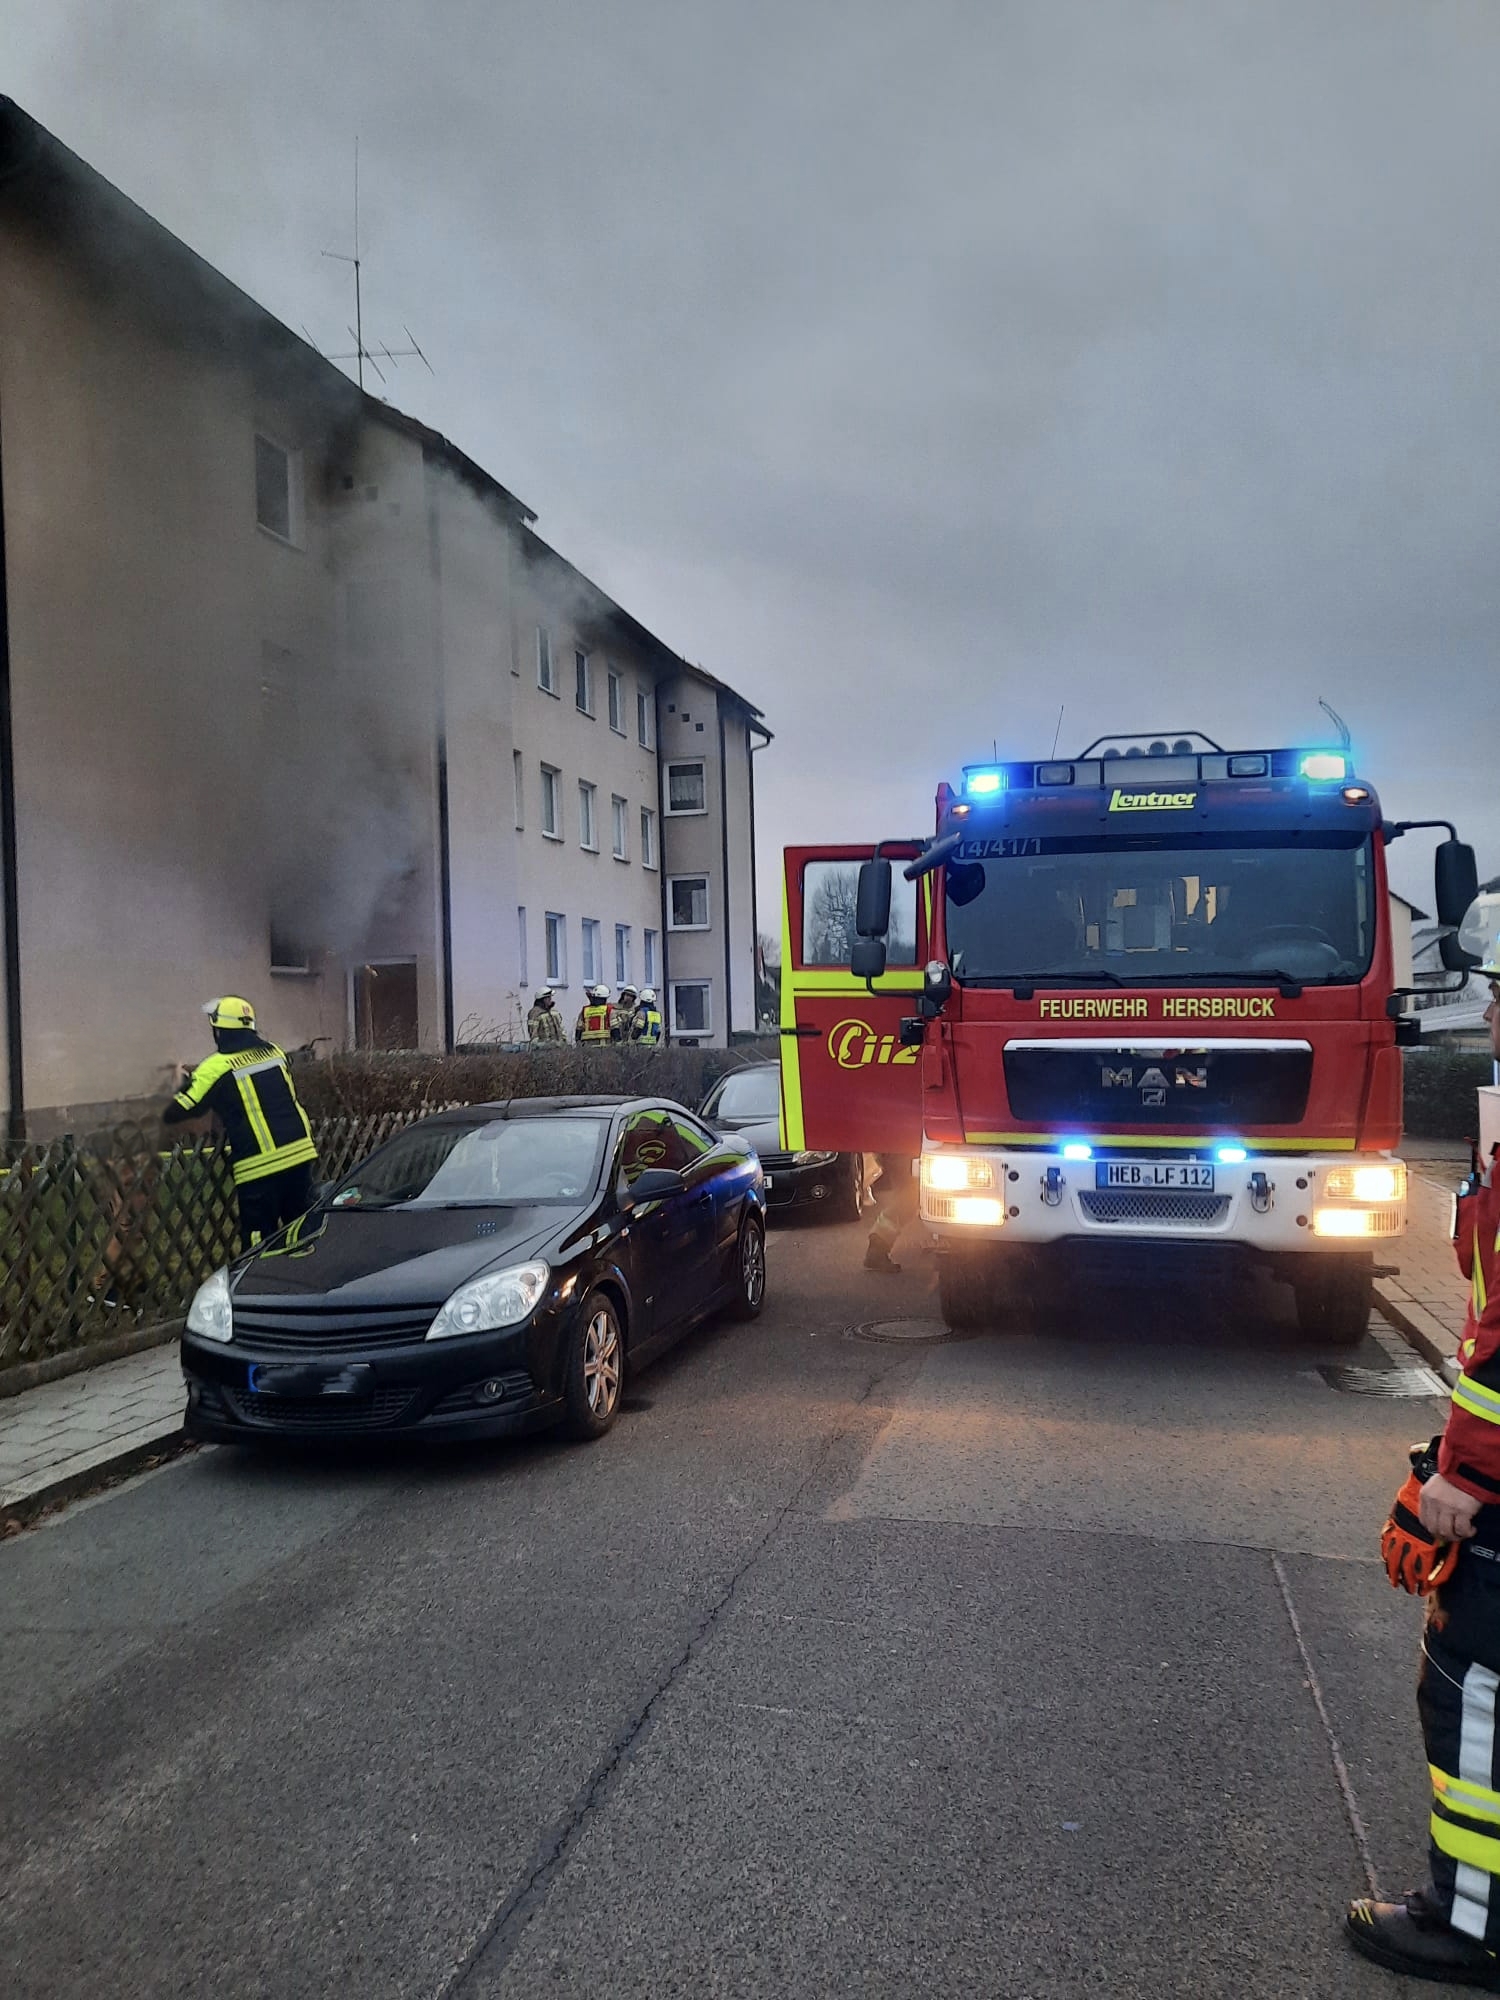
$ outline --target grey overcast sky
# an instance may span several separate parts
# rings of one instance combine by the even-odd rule
[[[395,342],[405,321],[434,360],[393,377],[393,399],[450,435],[537,509],[544,534],[666,639],[763,706],[778,742],[760,759],[762,925],[781,843],[923,830],[936,778],[987,752],[1046,753],[1063,703],[1065,749],[1112,727],[1196,727],[1245,745],[1325,737],[1319,694],[1343,712],[1391,814],[1459,816],[1487,873],[1500,870],[1500,561],[1500,6],[1493,0],[772,0],[323,0],[1,1],[4,87],[73,148],[287,322],[338,348],[352,310],[346,272],[317,253],[349,245],[352,139],[360,134],[368,332]],[[1426,855],[1405,842],[1397,883],[1427,903]]]

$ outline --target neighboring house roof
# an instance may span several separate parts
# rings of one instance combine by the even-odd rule
[[[1392,900],[1401,903],[1410,913],[1413,919],[1424,921],[1429,920],[1429,914],[1414,904],[1398,892],[1391,890],[1389,894]]]
[[[419,442],[428,453],[440,459],[466,483],[483,495],[498,500],[506,511],[528,525],[537,518],[534,511],[443,434],[366,391],[363,398],[366,415]]]

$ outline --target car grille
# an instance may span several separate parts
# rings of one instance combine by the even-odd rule
[[[322,1306],[279,1305],[272,1307],[234,1305],[234,1337],[264,1352],[335,1353],[381,1347],[422,1344],[442,1301],[427,1308],[370,1308],[358,1311],[335,1310]]]
[[[1109,1190],[1080,1192],[1079,1201],[1085,1215],[1092,1222],[1107,1226],[1139,1222],[1168,1223],[1189,1227],[1209,1228],[1222,1221],[1230,1206],[1229,1196],[1163,1191]]]
[[[330,1429],[370,1429],[395,1422],[414,1400],[411,1390],[394,1388],[379,1390],[367,1398],[339,1397],[287,1398],[225,1388],[222,1392],[236,1414],[242,1421],[289,1430]]]
[[[534,1392],[535,1385],[529,1371],[525,1367],[503,1371],[479,1381],[468,1383],[444,1396],[427,1414],[428,1418],[501,1409],[530,1397]],[[485,1382],[499,1382],[503,1393],[498,1397],[482,1398],[479,1393]]]
[[[795,1165],[792,1153],[780,1151],[759,1151],[758,1157],[764,1171],[771,1174],[788,1171]]]

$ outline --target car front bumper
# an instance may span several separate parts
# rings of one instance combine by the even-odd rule
[[[848,1184],[851,1171],[849,1154],[838,1154],[830,1161],[808,1164],[795,1164],[789,1155],[762,1155],[766,1208],[772,1211],[806,1205],[824,1205],[836,1201]]]

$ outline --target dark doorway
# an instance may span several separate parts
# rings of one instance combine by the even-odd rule
[[[358,967],[354,975],[355,1045],[362,1050],[414,1050],[419,1046],[417,969],[415,960],[375,962]]]

